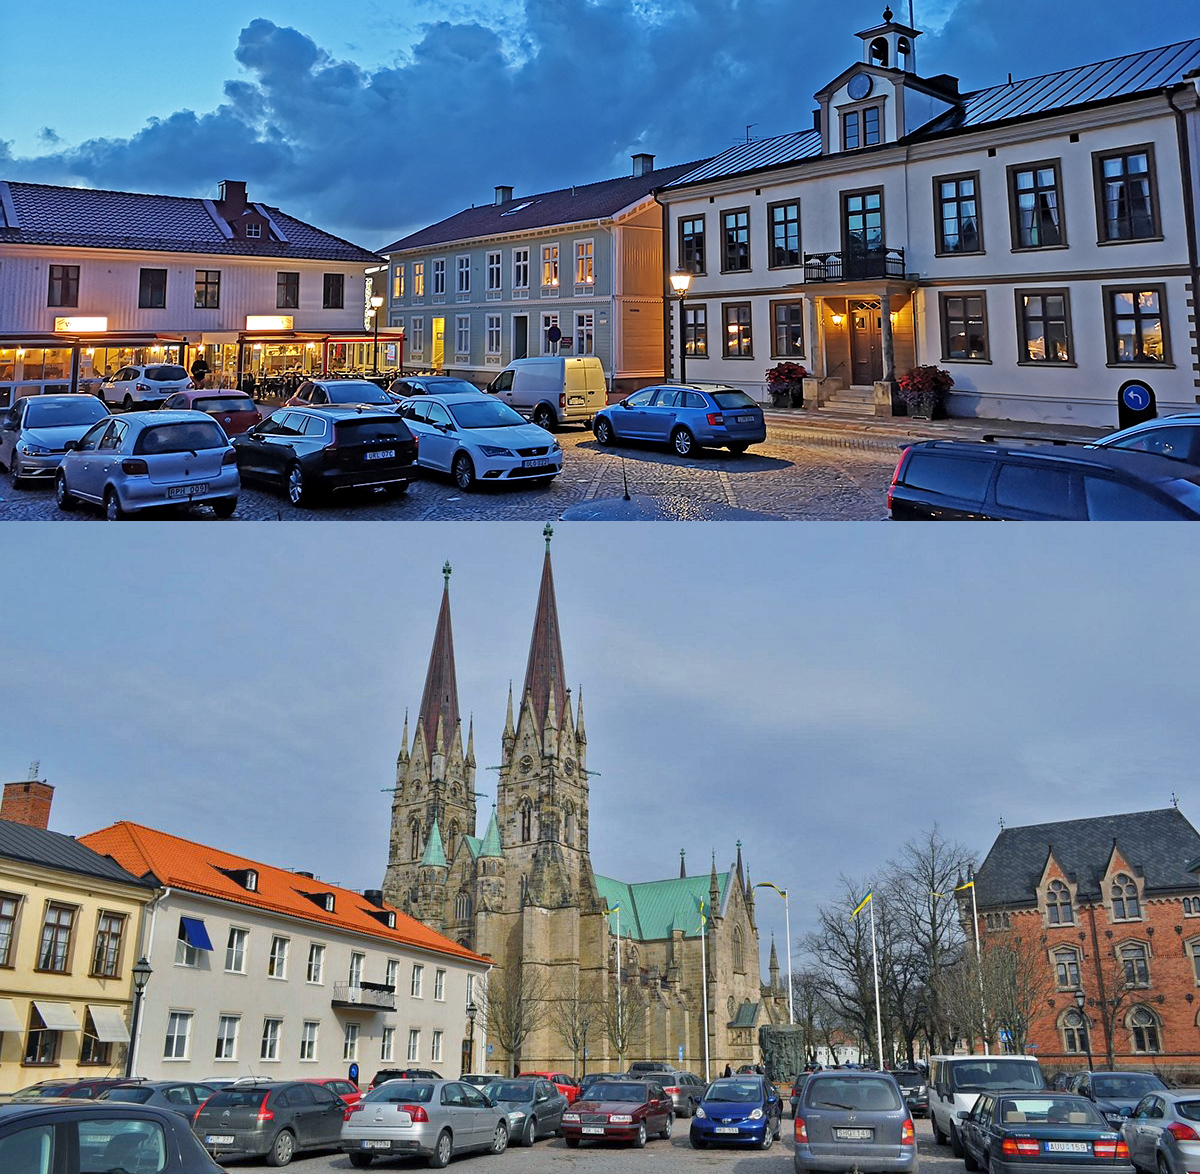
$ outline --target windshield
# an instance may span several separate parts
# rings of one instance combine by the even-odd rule
[[[734,390],[709,393],[721,409],[731,409],[747,407],[760,407],[750,396],[743,392]]]
[[[877,1077],[852,1078],[832,1077],[811,1078],[805,1088],[805,1102],[808,1107],[868,1111],[882,1111],[895,1110],[901,1107],[897,1087],[889,1080]]]
[[[1093,1106],[1083,1098],[1074,1096],[1055,1097],[1044,1096],[1038,1097],[1006,1098],[999,1103],[999,1114],[1005,1124],[1043,1124],[1107,1128],[1106,1123]]]
[[[457,423],[463,429],[484,429],[520,425],[527,422],[514,409],[499,401],[480,396],[478,402],[460,403],[446,405]]]
[[[893,1075],[902,1088],[914,1088],[926,1083],[923,1075],[917,1072],[905,1071],[907,1072],[895,1072]]]
[[[134,449],[136,455],[155,455],[225,448],[229,442],[224,432],[213,421],[198,421],[168,423],[152,426],[143,430],[138,437]]]
[[[203,412],[250,412],[256,410],[254,403],[248,396],[224,396],[220,397],[201,397],[196,399],[193,404],[194,409]]]
[[[465,393],[482,394],[476,386],[464,380],[449,378],[443,378],[429,380],[427,386],[428,391],[435,394],[460,394]]]
[[[76,399],[66,400],[53,399],[47,400],[31,400],[26,410],[24,427],[30,429],[85,425],[94,423],[108,416],[108,411],[98,399],[92,396],[79,395]]]
[[[1046,1087],[1037,1061],[1008,1059],[998,1060],[974,1059],[967,1063],[947,1065],[952,1089],[956,1092],[979,1092],[991,1089],[1037,1089]]]
[[[205,1107],[209,1109],[220,1108],[240,1108],[253,1107],[257,1108],[264,1104],[270,1093],[270,1089],[260,1088],[251,1088],[247,1089],[228,1089],[216,1092],[206,1103]]]
[[[107,1089],[98,1099],[134,1103],[147,1103],[153,1095],[153,1089],[132,1087],[128,1088],[120,1087]]]
[[[44,1097],[55,1097],[61,1095],[65,1089],[70,1087],[66,1084],[56,1084],[52,1085],[34,1085],[21,1090],[14,1094],[14,1099],[28,1099]]]
[[[706,1092],[705,1099],[711,1101],[738,1103],[757,1103],[762,1101],[762,1088],[758,1081],[719,1080],[713,1083]]]
[[[1096,1074],[1092,1080],[1092,1087],[1096,1096],[1106,1098],[1139,1099],[1148,1092],[1165,1087],[1160,1079],[1150,1074],[1136,1074],[1122,1075]]]
[[[596,1101],[628,1101],[640,1103],[646,1099],[646,1090],[644,1085],[637,1083],[623,1083],[599,1081],[588,1090],[588,1099]]]
[[[379,387],[366,381],[347,381],[328,385],[326,389],[330,404],[371,404],[390,405],[395,402]]]
[[[188,379],[188,373],[183,367],[172,365],[145,367],[145,374],[148,379],[163,382],[168,382]]]
[[[521,1102],[531,1100],[533,1093],[533,1086],[527,1082],[516,1083],[508,1082],[496,1082],[487,1086],[486,1091],[491,1098],[498,1101]]]
[[[434,1089],[433,1083],[395,1080],[386,1082],[370,1092],[363,1099],[364,1101],[407,1104],[422,1104],[431,1102]]]

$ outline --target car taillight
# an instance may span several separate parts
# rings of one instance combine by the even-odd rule
[[[915,1145],[915,1133],[913,1121],[910,1119],[906,1119],[903,1124],[902,1129],[902,1136],[901,1145]]]
[[[196,1110],[193,1116],[193,1124],[195,1124],[207,1103],[207,1099],[202,1102]]]
[[[428,1123],[429,1119],[426,1111],[423,1107],[416,1105],[401,1105],[399,1110],[409,1114],[411,1119],[415,1123]]]
[[[1094,1153],[1097,1158],[1114,1159],[1129,1159],[1128,1147],[1124,1140],[1098,1140],[1093,1143]],[[1195,1135],[1191,1130],[1187,1130],[1194,1139]]]
[[[151,389],[150,385],[139,382],[136,385],[136,390],[141,391],[150,391]]]
[[[797,1117],[794,1120],[794,1141],[798,1143],[802,1142],[807,1143],[808,1139],[805,1119]]]
[[[1174,1122],[1167,1126],[1167,1130],[1176,1140],[1183,1141],[1191,1141],[1200,1140],[1200,1135],[1191,1127],[1180,1122]]]
[[[148,465],[144,460],[135,458],[126,458],[121,463],[121,467],[124,473],[128,475],[148,475]]]
[[[267,1094],[261,1103],[260,1108],[257,1114],[257,1123],[261,1125],[274,1120],[275,1116],[274,1112],[266,1107],[269,1094]]]
[[[565,393],[560,393],[559,400],[559,407],[566,408],[567,398]]]
[[[719,413],[711,413],[707,414],[707,421],[710,426],[724,426],[724,419],[723,414],[718,412]]]
[[[231,447],[226,449],[222,456],[222,465],[230,465],[236,463],[236,451]]]
[[[1040,1143],[1035,1139],[1023,1139],[1005,1138],[1002,1143],[1002,1155],[1009,1156],[1036,1157],[1040,1151]]]
[[[680,1092],[680,1088],[675,1086],[664,1087],[664,1092],[668,1094],[676,1094]]]
[[[345,1121],[349,1121],[352,1115],[353,1114],[359,1111],[364,1107],[360,1102],[346,1107],[343,1116]]]
[[[907,446],[902,452],[894,471],[892,480],[888,490],[887,501],[887,509],[892,510],[894,489],[898,482],[901,469],[910,450]]]

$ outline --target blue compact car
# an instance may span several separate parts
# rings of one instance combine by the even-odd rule
[[[775,1087],[761,1076],[747,1075],[718,1079],[709,1086],[690,1123],[690,1142],[693,1148],[702,1149],[711,1143],[730,1143],[756,1146],[767,1150],[781,1135],[781,1100]]]
[[[668,444],[678,456],[688,456],[705,447],[724,447],[737,454],[745,452],[751,444],[763,442],[767,436],[763,409],[747,394],[735,388],[717,385],[689,384],[647,387],[596,413],[592,429],[600,445],[607,446],[627,440],[641,440]]]

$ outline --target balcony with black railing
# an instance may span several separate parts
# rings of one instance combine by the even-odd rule
[[[355,984],[344,982],[335,983],[331,1003],[334,1008],[362,1010],[367,1012],[384,1011],[392,1011],[396,1010],[395,987],[365,981]]]
[[[905,249],[896,249],[879,249],[866,251],[834,252],[805,254],[805,283],[833,283],[905,278]]]

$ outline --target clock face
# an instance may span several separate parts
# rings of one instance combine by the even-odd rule
[[[533,765],[533,758],[529,755],[524,755],[519,762],[519,766],[522,772],[526,772],[530,771]]]
[[[850,98],[857,101],[865,98],[871,93],[873,86],[873,79],[869,74],[860,73],[853,76],[848,83],[847,90]]]
[[[572,759],[569,758],[564,761],[564,770],[567,775],[573,774],[575,765]]]

